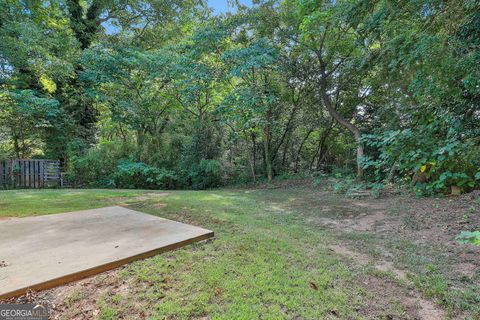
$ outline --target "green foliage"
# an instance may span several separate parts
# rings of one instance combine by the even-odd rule
[[[385,184],[381,183],[369,183],[368,185],[370,189],[371,195],[375,198],[379,198],[381,194],[381,191],[385,188]]]
[[[312,175],[312,182],[314,186],[318,186],[322,184],[327,178],[328,177],[325,173],[319,172],[317,172]]]
[[[379,152],[376,158],[365,158],[363,162],[364,169],[373,168],[377,178],[386,178],[393,166],[397,168],[399,176],[408,181],[415,173],[424,174],[427,180],[415,186],[418,191],[429,194],[449,191],[450,186],[457,186],[466,192],[478,186],[480,182],[477,178],[480,167],[480,150],[477,146],[478,142],[477,130],[468,130],[462,126],[462,119],[448,115],[434,113],[429,116],[423,114],[419,116],[415,127],[401,130],[387,131],[377,135],[364,135],[363,140],[366,144]]]
[[[417,193],[427,195],[451,192],[452,187],[466,193],[480,186],[480,154],[478,102],[480,98],[479,9],[477,1],[460,1],[448,6],[440,1],[353,1],[286,0],[257,1],[250,7],[241,5],[234,14],[216,16],[195,0],[170,1],[131,0],[126,8],[121,1],[52,1],[48,2],[0,0],[0,158],[41,156],[62,159],[73,180],[81,185],[118,187],[171,188],[211,188],[225,183],[254,181],[324,172],[346,181],[337,184],[339,193],[369,187],[377,197],[386,180],[412,184]],[[353,181],[353,169],[357,166],[357,176],[367,179],[360,184]]]
[[[357,196],[361,193],[368,192],[375,198],[380,197],[381,191],[385,188],[385,184],[381,182],[371,182],[364,180],[360,180],[356,178],[352,168],[345,166],[333,166],[329,168],[329,172],[317,172],[312,175],[312,181],[315,186],[322,185],[323,182],[333,182],[331,187],[334,192],[338,194],[344,194],[350,196]]]
[[[115,187],[126,188],[153,189],[157,188],[166,189],[173,188],[177,180],[175,172],[150,166],[140,162],[133,162],[124,160],[119,163],[113,176],[113,180],[115,184]]]
[[[343,178],[339,180],[336,180],[333,186],[333,191],[336,193],[349,195],[353,195],[357,193],[361,190],[364,190],[366,187],[365,183],[357,181],[355,178],[347,177],[348,178]]]
[[[99,317],[100,320],[113,320],[119,318],[115,309],[107,305],[107,304],[104,299],[100,299],[98,303],[99,308],[100,312]]]
[[[52,126],[56,118],[59,114],[59,103],[57,100],[46,97],[39,96],[37,93],[31,90],[20,90],[10,91],[2,90],[0,93],[0,105],[2,109],[1,119],[3,125],[13,125],[22,122],[30,126],[45,127]]]
[[[53,127],[58,123],[58,119],[61,112],[59,108],[59,102],[49,97],[45,97],[32,90],[0,90],[0,127],[4,128],[6,137],[12,141],[11,155],[20,158],[26,158],[31,157],[41,152],[38,144],[42,137]]]
[[[92,187],[114,187],[113,177],[117,163],[117,159],[121,159],[124,155],[124,150],[113,142],[100,144],[97,148],[91,149],[85,154],[81,154],[78,150],[84,150],[84,141],[80,140],[74,140],[69,146],[69,154],[70,161],[68,165],[68,169],[69,175],[76,185],[86,185]]]
[[[180,173],[182,187],[197,189],[203,189],[221,186],[223,171],[220,163],[217,159],[220,151],[220,143],[214,126],[209,127],[199,126],[194,128],[192,140],[186,142],[181,154],[181,158],[179,161],[178,169]]]
[[[188,186],[190,186],[195,189],[203,189],[217,187],[222,185],[222,171],[220,162],[216,160],[201,159],[198,165],[191,166],[186,174],[185,178]]]
[[[72,161],[69,165],[69,172],[70,178],[75,184],[82,185],[87,185],[93,187],[123,188],[156,189],[168,189],[176,187],[178,178],[174,171],[149,165],[145,163],[129,160],[126,155],[135,149],[112,143],[106,142],[99,146],[99,148],[90,150],[87,154],[78,156],[71,156]],[[76,148],[83,149],[81,145]],[[70,148],[75,149],[74,144]],[[74,149],[72,153],[77,153]]]
[[[480,246],[480,231],[472,231],[474,232],[467,231],[463,231],[458,235],[456,236],[456,240],[460,243],[465,244],[470,243],[475,245]]]
[[[349,187],[353,184],[352,181],[354,180],[348,179],[350,180],[341,181],[337,181],[333,186],[333,191],[340,194],[342,193],[346,193],[349,189]]]
[[[248,46],[243,48],[235,48],[224,53],[222,58],[233,65],[230,71],[230,75],[237,77],[242,77],[250,74],[252,70],[270,68],[276,62],[278,55],[277,50],[271,45],[267,39],[262,38],[255,41]]]

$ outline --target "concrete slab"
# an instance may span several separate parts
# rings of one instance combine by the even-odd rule
[[[190,243],[212,237],[212,231],[116,206],[97,209],[0,221],[0,298],[6,298],[22,294],[28,289],[41,290],[84,278],[122,265],[135,260],[152,256],[162,252],[175,249]]]

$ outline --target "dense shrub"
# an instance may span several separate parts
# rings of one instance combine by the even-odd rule
[[[156,167],[134,159],[134,153],[135,149],[131,146],[110,142],[103,142],[97,148],[93,148],[83,155],[78,155],[75,145],[72,146],[68,174],[75,185],[95,187],[140,188],[154,189],[155,188],[175,188],[178,178],[174,171]]]
[[[69,176],[73,183],[79,186],[115,188],[134,188],[157,189],[185,188],[202,189],[222,186],[224,171],[219,160],[203,159],[196,161],[194,159],[185,157],[180,166],[176,167],[162,167],[141,161],[135,146],[112,142],[103,142],[95,148],[91,148],[86,154],[79,154],[77,146],[72,145],[69,157],[68,170]]]
[[[222,181],[222,173],[221,166],[220,162],[216,160],[212,160],[202,159],[198,165],[192,165],[189,170],[186,174],[186,181],[189,186],[195,189],[202,189],[216,187],[220,186]]]
[[[97,147],[89,149],[84,155],[79,152],[80,147],[76,144],[72,144],[69,149],[69,155],[68,172],[71,179],[76,186],[103,187],[116,187],[113,178],[117,165],[118,159],[121,159],[126,153],[127,146],[123,145],[120,145],[114,142],[104,142]]]
[[[406,182],[411,182],[417,192],[421,194],[433,194],[441,192],[449,192],[452,187],[456,187],[463,191],[468,191],[480,186],[480,153],[478,133],[473,130],[468,130],[462,127],[462,117],[454,117],[436,112],[429,115],[424,114],[420,116],[415,127],[401,130],[386,131],[380,134],[364,135],[364,142],[379,153],[376,157],[365,158],[363,162],[364,168],[372,169],[378,179],[384,179],[393,172]],[[421,176],[421,180],[416,178]]]
[[[141,162],[135,162],[124,160],[119,163],[113,176],[113,179],[116,187],[125,188],[143,188],[152,189],[159,188],[166,189],[175,187],[177,180],[177,176],[175,172],[161,168],[153,167]]]

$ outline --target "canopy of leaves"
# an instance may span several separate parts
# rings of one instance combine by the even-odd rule
[[[449,193],[453,187],[465,192],[480,186],[480,8],[478,1],[393,0],[262,0],[249,7],[240,5],[235,12],[214,16],[203,1],[98,0],[26,1],[0,0],[0,157],[52,157],[60,159],[78,185],[161,188],[206,188],[234,182],[243,182],[301,173],[343,171],[357,174],[378,186],[391,181],[408,185],[421,194]]]

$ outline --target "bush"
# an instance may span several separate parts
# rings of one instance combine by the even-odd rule
[[[116,187],[125,188],[141,188],[152,189],[161,188],[166,189],[175,187],[177,180],[177,176],[175,172],[168,170],[151,166],[148,165],[142,162],[135,162],[124,160],[119,163],[113,176]]]
[[[70,160],[68,164],[68,173],[75,185],[95,187],[106,187],[108,188],[115,187],[113,176],[117,167],[118,159],[122,159],[126,153],[123,146],[119,147],[119,145],[113,142],[104,142],[96,148],[93,148],[84,154],[79,151],[80,147],[75,143],[71,144],[68,151]]]
[[[480,153],[478,133],[473,130],[468,130],[462,127],[463,120],[459,117],[455,117],[438,112],[419,116],[417,126],[409,129],[386,131],[381,134],[364,135],[363,140],[368,146],[379,153],[376,157],[363,159],[363,168],[368,169],[373,169],[379,180],[384,179],[391,173],[392,168],[397,168],[396,173],[403,181],[411,181],[417,193],[427,195],[450,192],[451,187],[457,187],[462,191],[469,191],[480,186]],[[411,177],[416,175],[421,176],[423,181],[418,182]]]
[[[74,184],[82,186],[113,188],[144,188],[148,189],[167,188],[174,188],[177,184],[177,176],[175,172],[167,169],[155,167],[140,161],[128,158],[125,156],[131,152],[130,147],[112,142],[103,142],[96,148],[90,149],[86,154],[70,156],[70,160],[68,174],[69,178]]]
[[[222,179],[222,173],[221,166],[220,162],[216,160],[212,160],[202,159],[198,165],[192,165],[187,173],[187,181],[188,185],[195,189],[204,189],[208,188],[217,187],[221,185]]]

